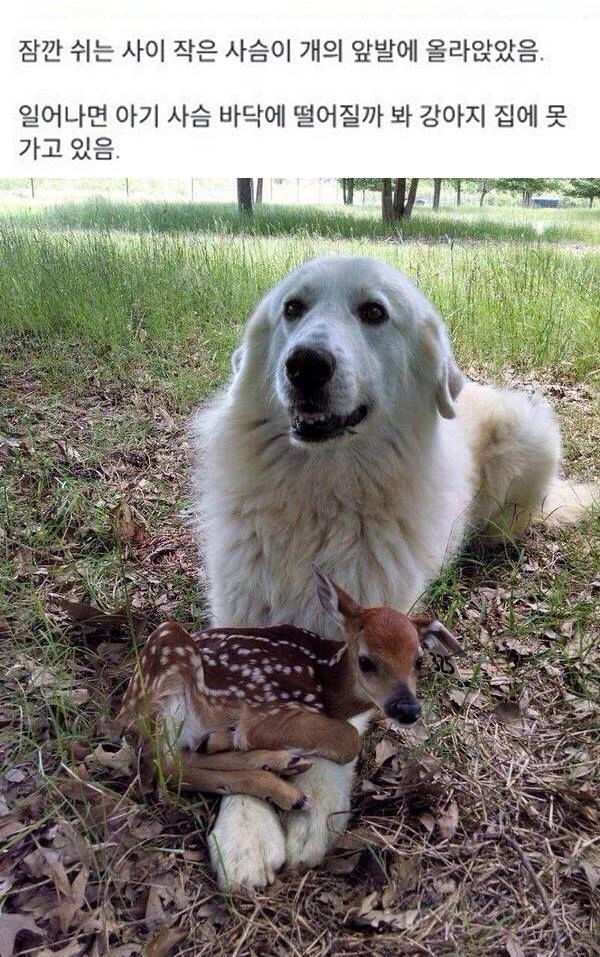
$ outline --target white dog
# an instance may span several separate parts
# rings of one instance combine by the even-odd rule
[[[242,626],[290,622],[333,638],[332,627],[313,594],[311,562],[317,562],[364,605],[389,604],[407,612],[474,528],[507,535],[521,532],[534,515],[559,523],[575,520],[594,499],[594,489],[559,481],[560,435],[553,413],[544,401],[524,394],[466,383],[454,361],[443,324],[428,300],[398,271],[373,259],[334,256],[313,260],[295,270],[265,296],[250,319],[240,347],[233,356],[233,380],[196,420],[201,465],[198,470],[198,504],[213,620],[216,624]],[[234,795],[224,800],[210,840],[212,862],[223,885],[261,886],[271,881],[281,865],[318,865],[347,823],[353,769],[320,760],[302,778],[301,786],[311,799],[312,811],[291,814],[285,832],[276,811],[256,799]]]

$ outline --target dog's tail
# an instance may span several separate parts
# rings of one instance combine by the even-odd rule
[[[533,516],[534,521],[542,522],[551,528],[559,528],[577,523],[592,514],[595,509],[600,509],[600,485],[577,483],[556,477],[552,481],[541,506]]]

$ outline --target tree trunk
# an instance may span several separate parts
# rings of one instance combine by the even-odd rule
[[[434,182],[433,203],[433,210],[439,210],[442,179],[435,179],[434,177],[433,184]]]
[[[590,197],[589,206],[591,209],[593,206],[593,201],[594,197]]]
[[[253,211],[253,199],[252,178],[237,178],[237,191],[238,207],[240,214],[251,216]]]
[[[479,205],[482,207],[484,202],[485,194],[486,196],[487,192],[486,190],[482,190],[481,193]]]
[[[353,205],[354,193],[354,178],[343,178],[342,183],[343,201],[344,205]]]
[[[256,184],[255,199],[255,205],[261,205],[263,200],[263,178],[257,178]]]
[[[460,207],[461,203],[461,179],[456,180],[456,202],[458,207]]]
[[[407,201],[406,203],[404,217],[407,221],[411,218],[417,194],[419,178],[412,177],[410,184]]]
[[[404,216],[405,210],[406,188],[406,178],[395,178],[395,184],[393,202],[393,216],[394,220],[401,220]]]
[[[384,222],[389,222],[393,221],[393,203],[392,178],[382,178],[382,218]]]

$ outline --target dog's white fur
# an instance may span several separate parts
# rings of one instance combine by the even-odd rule
[[[337,638],[313,593],[311,561],[329,571],[363,605],[388,604],[405,611],[412,607],[471,530],[484,529],[496,535],[518,533],[545,507],[554,522],[576,520],[593,498],[594,490],[559,481],[560,437],[555,417],[545,401],[521,393],[466,383],[455,364],[443,324],[428,300],[398,271],[373,259],[334,256],[313,260],[295,270],[265,296],[248,322],[240,349],[234,354],[232,382],[195,420],[200,456],[197,498],[213,619],[217,624],[239,626],[290,622]],[[347,823],[353,769],[318,760],[300,783],[312,801],[312,811],[291,814],[285,835],[276,812],[256,799],[238,796],[225,799],[210,841],[212,861],[222,884],[265,885],[283,863],[317,865]],[[290,435],[291,395],[283,364],[291,349],[298,345],[328,349],[337,359],[329,397],[330,408],[345,416],[364,403],[370,412],[348,435],[307,446]],[[365,325],[356,313],[359,305],[370,300],[383,304],[390,319],[378,325]],[[309,308],[301,319],[286,320],[282,305],[291,299],[301,299]]]

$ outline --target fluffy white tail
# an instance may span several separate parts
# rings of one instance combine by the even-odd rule
[[[575,483],[568,480],[554,478],[540,508],[534,516],[535,522],[543,522],[553,529],[577,523],[583,519],[595,508],[600,508],[600,485]]]

